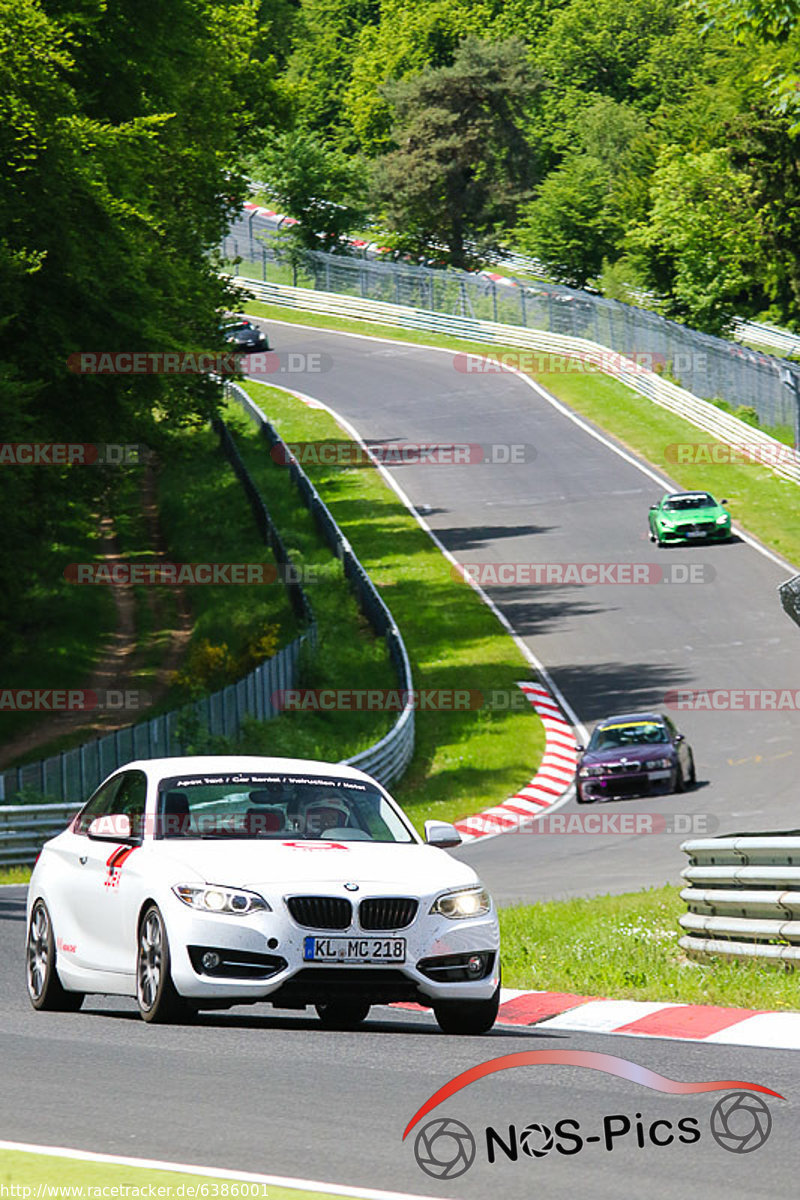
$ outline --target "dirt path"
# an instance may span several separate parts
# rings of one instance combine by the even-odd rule
[[[174,589],[175,614],[167,645],[154,676],[143,690],[141,676],[148,654],[148,644],[137,645],[136,622],[136,600],[132,587],[125,585],[109,585],[116,610],[116,629],[107,640],[92,671],[81,687],[102,696],[110,692],[127,692],[141,696],[143,704],[136,709],[80,710],[43,718],[36,725],[7,742],[0,750],[0,768],[37,749],[76,732],[84,733],[87,740],[133,723],[163,697],[188,645],[193,624],[185,588]],[[156,477],[151,467],[146,467],[142,484],[142,507],[147,523],[152,562],[168,558],[159,525],[156,498]],[[110,566],[122,561],[112,518],[105,515],[98,520],[104,563]],[[146,598],[154,634],[163,634],[168,605],[159,589],[151,589]]]

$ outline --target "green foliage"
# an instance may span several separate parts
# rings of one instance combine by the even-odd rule
[[[494,44],[467,37],[456,52],[452,66],[427,69],[409,81],[393,85],[386,91],[395,111],[393,139],[397,147],[379,159],[374,176],[375,195],[398,248],[418,254],[438,254],[455,266],[466,266],[497,243],[499,231],[510,223],[530,184],[531,150],[522,129],[523,112],[540,87],[540,81],[528,65],[523,45],[513,40]],[[469,242],[477,244],[477,254],[469,249]]]
[[[691,155],[672,147],[665,149],[651,182],[652,202],[648,225],[634,228],[628,238],[632,251],[641,255],[660,284],[659,290],[666,298],[665,311],[709,332],[725,332],[763,264],[763,225],[752,180],[731,166],[726,151],[720,148]]]
[[[583,287],[589,278],[599,273],[604,260],[613,253],[620,230],[609,208],[609,177],[599,160],[587,154],[572,155],[559,169],[547,176],[517,233],[519,244],[544,263],[548,272],[561,281],[577,287]]]
[[[381,0],[379,23],[366,25],[359,35],[344,98],[344,112],[362,149],[371,154],[388,149],[391,141],[392,111],[386,88],[393,82],[410,78],[429,67],[434,69],[451,66],[459,43],[468,35],[481,36],[489,20],[488,7],[474,0],[431,0],[427,3],[409,6],[402,0]]]
[[[327,145],[321,137],[313,133],[294,130],[272,135],[265,148],[256,157],[256,167],[283,212],[295,218],[299,224],[290,227],[289,239],[307,249],[333,251],[339,246],[343,237],[359,227],[366,217],[364,198],[366,179],[360,164],[337,149]]]

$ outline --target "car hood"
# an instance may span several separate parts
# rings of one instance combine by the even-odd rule
[[[661,510],[659,514],[662,520],[673,523],[691,522],[697,520],[708,520],[715,519],[722,515],[727,515],[727,510],[718,505],[707,505],[703,507],[673,511]]]
[[[431,892],[474,883],[477,877],[471,868],[438,848],[419,844],[366,843],[329,840],[309,841],[286,841],[255,840],[209,841],[191,840],[178,844],[177,839],[155,843],[175,871],[175,882],[198,880],[204,882],[258,889],[279,887],[340,884],[351,881],[363,884],[376,884],[413,892]]]
[[[580,766],[595,765],[611,762],[618,762],[625,758],[629,761],[649,762],[656,759],[675,756],[674,747],[668,743],[661,744],[631,745],[624,747],[614,747],[584,753]]]

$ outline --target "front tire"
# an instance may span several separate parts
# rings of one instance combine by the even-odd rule
[[[136,970],[136,996],[140,1014],[146,1022],[162,1024],[172,1023],[186,1018],[189,1014],[188,1007],[178,994],[174,986],[171,975],[171,963],[168,939],[163,917],[156,905],[151,905],[144,913],[139,928]]]
[[[60,982],[56,967],[56,946],[52,923],[46,904],[40,898],[33,906],[28,932],[26,963],[27,984],[29,997],[34,1008],[41,1011],[74,1012],[80,1010],[85,993],[67,991]]]
[[[317,1014],[323,1026],[329,1029],[344,1030],[354,1029],[361,1025],[368,1015],[370,1010],[370,1004],[362,1001],[336,1001],[327,1003],[315,1005]]]
[[[441,1001],[433,1005],[434,1014],[442,1032],[447,1034],[473,1036],[485,1034],[491,1030],[497,1018],[500,1000],[500,988],[499,984],[490,1000],[472,1001]]]

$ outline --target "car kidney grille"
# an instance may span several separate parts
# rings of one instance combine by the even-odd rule
[[[627,761],[623,763],[621,762],[607,764],[606,769],[609,774],[635,773],[641,771],[641,763],[638,761]]]
[[[361,902],[359,909],[359,921],[363,929],[378,930],[400,929],[410,925],[416,915],[418,904],[417,899],[408,897],[383,897],[366,899]]]
[[[303,927],[319,929],[345,929],[350,926],[352,919],[352,906],[349,900],[341,897],[315,896],[295,896],[287,899],[287,906],[291,915],[296,922]]]

